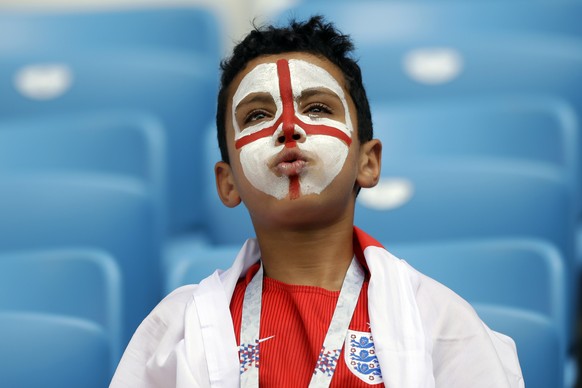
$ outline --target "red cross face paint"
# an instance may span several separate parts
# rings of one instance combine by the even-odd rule
[[[240,159],[244,174],[254,187],[278,199],[288,198],[295,199],[303,195],[319,194],[331,183],[341,170],[346,160],[352,139],[353,127],[345,94],[336,79],[326,70],[312,63],[296,59],[282,59],[274,63],[264,63],[257,66],[242,79],[233,97],[232,119],[235,136],[235,147],[240,150]],[[311,95],[328,96],[343,108],[341,117],[316,113],[312,110],[306,110],[300,107],[300,101]],[[252,110],[241,127],[237,120],[237,110],[250,101],[259,101],[256,106],[260,107],[262,101],[271,106],[272,114],[268,114],[260,109]]]

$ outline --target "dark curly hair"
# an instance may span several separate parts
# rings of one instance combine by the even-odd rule
[[[363,143],[372,139],[373,133],[371,116],[369,104],[363,84],[360,67],[351,56],[354,46],[349,36],[341,34],[332,23],[326,22],[322,16],[317,15],[304,22],[292,20],[287,27],[278,27],[271,25],[264,27],[255,27],[240,43],[235,46],[231,57],[222,61],[220,65],[222,72],[221,83],[218,97],[216,121],[218,142],[221,153],[222,160],[228,163],[229,159],[226,140],[226,109],[228,88],[233,80],[246,66],[251,60],[264,55],[277,54],[289,52],[305,52],[325,58],[337,66],[343,73],[349,93],[356,107],[358,124],[358,139]]]

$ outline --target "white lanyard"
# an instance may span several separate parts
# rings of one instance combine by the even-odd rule
[[[364,273],[354,256],[344,279],[335,310],[312,375],[309,387],[329,387],[332,378],[337,364],[361,289],[364,279]],[[259,350],[260,342],[270,338],[259,339],[263,275],[263,269],[262,264],[259,270],[248,285],[246,289],[243,302],[239,354],[241,381],[241,387],[248,388],[254,388],[259,386]]]

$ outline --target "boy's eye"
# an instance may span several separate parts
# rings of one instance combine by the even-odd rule
[[[248,124],[253,122],[262,120],[268,117],[268,113],[262,110],[254,110],[247,114],[244,120],[244,124]]]
[[[319,103],[315,103],[310,105],[306,107],[305,112],[311,117],[319,117],[325,115],[329,115],[333,113],[332,111],[327,105]]]

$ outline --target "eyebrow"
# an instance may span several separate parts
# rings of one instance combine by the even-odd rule
[[[260,93],[251,93],[241,100],[235,108],[235,114],[237,113],[238,109],[242,106],[255,103],[259,103],[264,104],[273,103],[274,101],[272,96],[268,93],[258,92]]]
[[[339,96],[334,92],[327,88],[322,88],[312,88],[304,90],[299,97],[299,99],[303,99],[319,95],[327,95],[341,100],[340,96]]]

